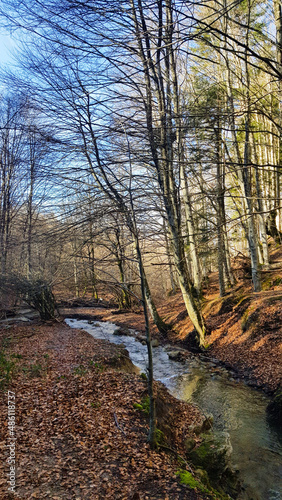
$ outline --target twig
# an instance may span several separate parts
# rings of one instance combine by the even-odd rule
[[[158,448],[160,449],[160,448],[173,453],[184,462],[186,466],[189,470],[190,472],[194,472],[193,471],[190,466],[186,459],[177,452],[178,451],[174,449],[169,447],[169,446],[161,444],[158,444]]]
[[[114,413],[114,417],[115,423],[118,429],[126,436],[126,435],[124,431],[120,426],[117,419],[115,412]]]

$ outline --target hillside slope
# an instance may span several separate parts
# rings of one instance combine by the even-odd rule
[[[253,292],[247,266],[239,262],[236,267],[237,283],[223,298],[219,297],[217,272],[210,275],[204,292],[203,305],[203,313],[210,333],[206,338],[207,347],[205,355],[218,359],[235,371],[236,376],[246,378],[249,383],[272,392],[281,384],[282,372],[282,267],[282,247],[271,251],[271,271],[262,271],[262,291],[258,293]],[[168,342],[187,347],[187,338],[193,330],[193,325],[188,317],[180,291],[173,296],[167,297],[158,308],[159,312],[163,319],[172,326],[165,339],[160,335],[152,323],[152,333],[163,342]],[[110,321],[122,326],[129,326],[139,331],[144,331],[144,320],[141,310],[139,314],[131,312],[91,308],[83,310],[102,319]]]

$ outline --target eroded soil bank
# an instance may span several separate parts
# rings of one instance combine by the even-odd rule
[[[9,390],[16,394],[16,494],[9,497],[8,486],[9,430],[7,426],[7,387],[1,390],[0,410],[1,414],[1,466],[0,495],[1,499],[82,499],[151,499],[195,499],[216,498],[179,483],[176,473],[179,468],[191,470],[184,462],[180,463],[176,453],[162,450],[152,451],[147,442],[148,423],[146,415],[136,407],[146,395],[146,384],[139,375],[128,373],[130,364],[124,361],[126,354],[122,348],[104,341],[97,340],[81,330],[74,330],[61,323],[46,325],[33,323],[27,326],[12,326],[0,329],[1,341],[7,362],[14,363]],[[190,436],[197,440],[197,436],[189,431],[189,427],[201,424],[203,418],[194,406],[175,400],[160,386],[156,386],[160,399],[165,400],[166,422],[170,430],[170,444],[181,456],[185,453],[184,440]],[[127,373],[120,370],[125,366]]]

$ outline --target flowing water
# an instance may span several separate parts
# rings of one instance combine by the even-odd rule
[[[205,414],[212,414],[214,418],[214,429],[228,432],[233,450],[231,460],[234,467],[239,470],[240,477],[246,490],[239,499],[246,500],[282,500],[282,437],[278,430],[270,426],[266,418],[266,409],[269,399],[265,394],[247,386],[242,382],[235,381],[226,370],[217,368],[214,363],[206,363],[195,357],[191,360],[181,363],[171,360],[168,355],[168,350],[173,351],[174,347],[160,347],[153,348],[154,374],[155,380],[160,380],[175,397],[198,405]],[[75,328],[82,328],[96,338],[108,340],[114,343],[123,343],[130,355],[131,360],[142,372],[146,372],[147,360],[147,348],[133,337],[112,335],[117,328],[114,324],[107,322],[95,322],[91,324],[85,320],[66,319],[66,323]]]

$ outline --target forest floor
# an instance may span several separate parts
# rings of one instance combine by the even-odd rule
[[[134,403],[140,404],[146,394],[146,384],[140,375],[132,373],[133,364],[129,363],[125,349],[92,337],[88,333],[70,328],[63,323],[43,324],[35,323],[26,326],[12,325],[0,328],[0,337],[2,346],[0,372],[4,373],[5,363],[13,363],[13,375],[8,388],[0,391],[1,438],[0,491],[1,500],[11,499],[96,500],[106,499],[125,500],[165,500],[218,498],[181,484],[176,474],[179,469],[191,470],[187,463],[180,463],[177,455],[161,448],[154,452],[147,443],[148,429],[148,417],[144,412],[134,408]],[[194,406],[175,400],[160,384],[156,383],[157,402],[170,434],[168,442],[180,455],[184,455],[184,439],[192,433],[189,427],[202,421],[203,417]],[[8,494],[9,467],[8,458],[12,456],[8,423],[8,393],[16,398],[16,425],[12,432],[16,438],[16,493]],[[161,415],[158,422],[162,429]]]

